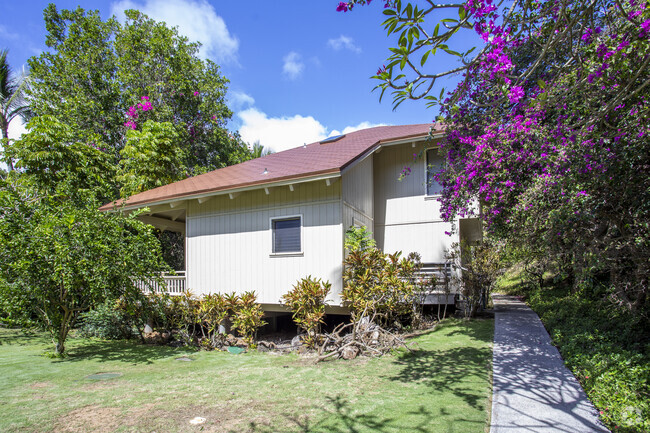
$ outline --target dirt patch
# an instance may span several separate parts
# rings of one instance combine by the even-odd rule
[[[112,389],[117,387],[121,384],[116,381],[94,381],[96,382],[86,383],[78,388],[82,391],[94,391]]]
[[[64,433],[77,433],[88,432],[107,433],[112,432],[119,426],[118,417],[121,412],[119,408],[109,407],[102,407],[93,405],[76,409],[61,417],[54,426],[53,431]]]
[[[255,401],[233,407],[230,403],[225,402],[217,406],[192,406],[174,409],[164,408],[154,404],[147,404],[129,410],[122,425],[130,427],[129,431],[160,431],[177,430],[190,432],[195,431],[214,433],[222,433],[236,431],[245,431],[251,421],[257,424],[267,424],[272,418],[268,410],[268,403]],[[193,425],[189,422],[196,417],[206,418],[205,424]]]
[[[44,381],[46,382],[37,382],[33,383],[30,385],[29,386],[30,389],[40,389],[49,388],[53,386],[54,385],[50,382]]]

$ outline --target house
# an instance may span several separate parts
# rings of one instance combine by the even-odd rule
[[[379,248],[387,252],[419,252],[424,264],[444,263],[446,250],[461,238],[473,239],[480,235],[480,224],[472,219],[458,221],[459,229],[450,237],[451,224],[441,220],[437,198],[440,187],[429,174],[443,162],[438,153],[438,144],[443,132],[439,125],[419,124],[399,126],[381,126],[334,137],[203,174],[131,196],[122,203],[125,210],[149,208],[143,220],[161,229],[185,233],[185,286],[195,294],[254,290],[266,312],[284,311],[279,300],[301,278],[311,275],[332,282],[329,313],[344,312],[339,295],[342,289],[342,263],[344,256],[344,233],[351,225],[365,225],[372,231]],[[119,203],[108,203],[101,210],[110,210]],[[403,170],[409,172],[402,180],[398,180]]]

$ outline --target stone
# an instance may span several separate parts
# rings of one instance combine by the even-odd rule
[[[359,349],[355,346],[348,346],[343,349],[341,356],[344,359],[349,360],[353,359],[357,357],[359,353]]]
[[[296,335],[291,341],[291,345],[294,349],[299,347],[302,346],[301,336],[300,335]]]

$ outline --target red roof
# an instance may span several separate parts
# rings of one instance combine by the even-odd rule
[[[318,142],[280,152],[182,180],[134,195],[125,200],[124,204],[129,207],[152,204],[170,200],[255,186],[290,180],[330,174],[339,174],[341,170],[371,149],[382,143],[426,136],[433,125],[439,131],[441,125],[425,124],[397,126],[381,126],[358,131],[347,134],[340,139],[329,143]],[[102,206],[99,210],[108,210],[123,203],[116,201]]]

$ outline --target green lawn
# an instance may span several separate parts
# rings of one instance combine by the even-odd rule
[[[339,360],[314,364],[314,360],[293,355],[274,355],[262,353],[233,354],[218,352],[200,352],[156,346],[143,346],[133,342],[71,339],[68,345],[69,357],[62,360],[42,356],[52,345],[42,334],[27,335],[17,330],[0,329],[0,432],[71,432],[94,431],[172,432],[177,431],[240,432],[451,432],[466,433],[486,431],[489,412],[491,347],[493,332],[493,320],[460,321],[449,320],[435,330],[411,340],[417,349],[414,354],[402,353],[378,359]],[[108,380],[90,380],[85,376],[101,372],[121,373],[120,377]],[[188,422],[195,417],[207,418],[203,425],[192,425]],[[185,355],[194,360],[189,362],[176,359]]]

